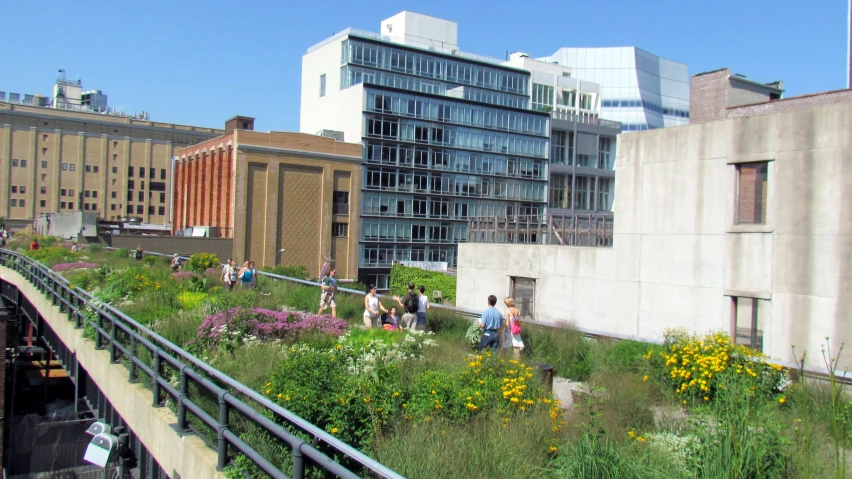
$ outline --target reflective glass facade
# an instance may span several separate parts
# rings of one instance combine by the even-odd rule
[[[530,110],[530,73],[416,48],[350,36],[341,43],[341,90],[363,83],[364,91],[362,142],[364,146],[360,251],[361,280],[381,284],[393,261],[441,261],[456,266],[457,243],[466,241],[467,217],[480,215],[535,214],[543,212],[547,204],[548,159],[551,153],[549,115]]]

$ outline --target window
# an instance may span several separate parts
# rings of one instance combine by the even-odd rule
[[[113,211],[117,210],[116,209],[116,205],[115,204],[111,204],[110,206],[110,210]]]
[[[610,200],[611,184],[612,180],[608,178],[598,178],[598,201],[596,205],[596,209],[600,211],[611,211],[611,206]]]
[[[132,191],[128,191],[127,194],[127,201],[133,201],[133,193]]]
[[[13,159],[12,162],[12,166],[14,167],[18,167],[19,165],[19,160],[17,159]]]
[[[326,74],[322,74],[321,76],[320,74],[320,86],[319,95],[320,97],[324,97],[326,93]]]
[[[95,165],[92,166],[92,170],[94,173],[98,173],[99,171],[99,166]]]
[[[89,203],[85,203],[84,206],[84,210],[88,211],[89,209],[89,205],[90,207]]]
[[[41,167],[43,168],[47,168],[48,166],[48,162],[43,160],[42,162],[41,160]]]
[[[118,167],[113,166],[112,168],[112,172],[113,174],[117,174],[118,172]]]
[[[23,169],[24,168],[27,166],[27,160],[23,159],[21,160],[20,161],[20,165]],[[73,168],[72,169],[73,171]]]
[[[161,203],[165,203],[166,195],[165,193],[160,193],[159,196],[159,202]]]
[[[40,187],[40,194],[46,194],[46,187]]]
[[[768,191],[768,162],[757,162],[753,163],[743,163],[736,165],[737,171],[737,200],[735,224],[766,224],[767,195]]]
[[[77,166],[73,163],[70,163],[69,166],[69,170],[71,171],[75,171],[75,166]]]
[[[16,207],[17,205],[17,199],[11,199],[11,205],[12,207]]]
[[[46,208],[46,200],[40,200],[40,207],[44,208],[45,206]]]
[[[127,185],[128,190],[133,190],[135,185],[134,180],[128,180]]]
[[[762,300],[756,298],[740,297],[731,297],[732,301],[732,335],[736,344],[741,344],[749,347],[757,351],[763,351],[763,333],[760,318],[763,308],[758,307]]]
[[[60,192],[60,196],[66,196],[67,190],[65,189],[61,189]]]
[[[165,180],[167,177],[166,169],[160,169],[160,178],[161,180]]]
[[[113,154],[112,160],[115,161],[117,161],[117,154]]]
[[[139,170],[139,177],[141,178],[145,178],[145,169],[144,167],[140,167]]]
[[[42,182],[46,182],[47,180],[47,174],[42,174],[41,176],[41,180]]]
[[[133,206],[128,204],[126,207],[126,213],[129,214],[133,214]]]
[[[47,141],[48,137],[48,135],[47,134],[43,134],[42,137],[43,141]]]
[[[111,198],[117,198],[117,192],[113,191],[111,193]]]
[[[85,165],[85,172],[89,173],[93,171],[92,170],[91,165]]]
[[[25,201],[26,200],[23,199],[19,200],[19,205],[20,207],[24,207],[25,205]]]
[[[69,196],[73,197],[75,194],[75,190],[73,189],[69,189],[68,192],[68,196]]]
[[[61,166],[61,170],[65,171],[69,168],[67,168],[67,163],[62,163]]]
[[[515,302],[515,306],[520,312],[521,318],[534,319],[535,285],[535,279],[529,278],[511,277],[511,295]]]
[[[128,166],[128,177],[132,178],[133,176],[134,178],[134,167],[130,166],[129,168]]]
[[[153,215],[154,213],[154,206],[149,206],[148,209],[148,213],[149,215]]]
[[[333,191],[333,214],[340,214],[344,215],[349,214],[349,192]]]
[[[138,201],[140,202],[145,202],[144,191],[139,191],[138,194]]]
[[[612,150],[612,138],[604,137],[599,137],[598,162],[598,168],[610,170],[614,169]]]
[[[21,194],[25,194],[26,191],[25,186],[21,186],[20,185],[19,190]]]
[[[136,210],[136,214],[143,214],[144,212],[144,206],[142,205],[137,205]]]
[[[165,215],[165,208],[164,206],[160,206],[159,208],[158,206],[158,214],[161,216]]]
[[[154,181],[149,183],[149,189],[152,191],[165,191],[166,189],[166,183],[164,182],[158,182]],[[144,185],[142,185],[142,189],[144,189]]]
[[[92,191],[92,198],[97,198],[98,196],[98,192],[96,191]]]
[[[140,189],[144,190],[145,188],[145,181],[141,181],[140,184]]]
[[[348,237],[348,223],[332,223],[332,237]]]
[[[11,185],[11,193],[17,193],[18,191],[18,187],[13,185],[12,187]]]
[[[84,195],[87,199],[88,198],[91,196],[91,192],[89,190],[85,190]]]

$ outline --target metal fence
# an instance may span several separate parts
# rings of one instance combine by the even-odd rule
[[[177,418],[176,431],[190,431],[190,416],[201,423],[192,429],[207,428],[215,434],[212,441],[218,455],[218,469],[225,469],[236,451],[241,453],[266,474],[275,479],[304,479],[307,464],[312,464],[341,478],[375,477],[401,479],[400,475],[354,448],[209,365],[111,306],[97,301],[91,294],[70,285],[68,281],[45,266],[21,254],[0,249],[0,265],[17,271],[44,294],[79,328],[86,328],[93,332],[96,349],[108,349],[111,363],[124,363],[129,372],[129,382],[149,382],[153,397],[152,407],[162,407],[167,399],[175,405]],[[290,458],[283,458],[275,454],[261,454],[258,449],[247,443],[232,426],[237,422],[257,428],[289,448]],[[292,476],[286,474],[275,464],[292,461]],[[208,412],[211,397],[216,410]],[[170,382],[171,377],[176,379],[177,387]],[[337,461],[346,461],[347,467]],[[259,406],[254,408],[247,401]]]
[[[473,243],[522,244],[607,247],[612,246],[614,221],[612,214],[591,214],[579,215],[543,214],[539,215],[491,216],[472,217],[468,219],[468,234],[467,241]]]

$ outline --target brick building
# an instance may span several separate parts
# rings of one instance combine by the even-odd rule
[[[225,135],[179,151],[174,166],[175,174],[172,227],[173,234],[194,227],[210,227],[214,235],[233,239],[233,256],[237,261],[252,260],[261,266],[279,264],[292,266],[304,265],[312,275],[317,276],[326,256],[333,258],[340,278],[357,278],[359,190],[361,182],[361,145],[339,142],[334,139],[299,133],[253,132],[254,118],[234,117],[226,125]]]
[[[222,134],[223,130],[158,122],[111,114],[65,110],[0,101],[0,215],[16,229],[31,224],[33,219],[44,213],[96,212],[100,218],[114,220],[126,216],[141,217],[144,223],[167,224],[169,220],[168,206],[171,193],[170,162],[179,149]]]

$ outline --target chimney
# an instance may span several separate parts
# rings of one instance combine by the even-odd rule
[[[246,130],[253,131],[255,118],[242,116],[235,116],[226,121],[225,126],[225,135],[228,135],[232,133],[236,130]]]

